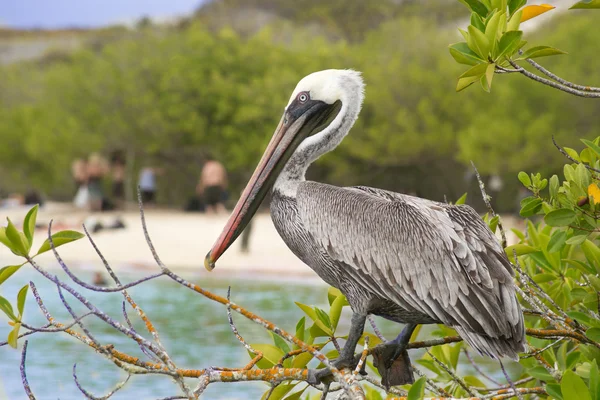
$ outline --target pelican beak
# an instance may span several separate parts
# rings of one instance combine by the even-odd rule
[[[321,130],[333,120],[341,108],[341,103],[328,104],[321,101],[310,100],[305,104],[294,108],[288,107],[273,135],[260,161],[235,207],[223,231],[205,258],[204,265],[209,272],[214,269],[215,263],[240,234],[250,221],[274,183],[283,168],[296,149],[305,138]]]

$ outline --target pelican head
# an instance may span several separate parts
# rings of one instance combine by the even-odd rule
[[[357,117],[363,101],[364,84],[358,72],[351,70],[335,70],[331,69],[313,73],[300,80],[292,94],[281,119],[261,159],[220,236],[205,258],[205,266],[209,271],[213,269],[217,260],[241,233],[253,216],[264,198],[286,166],[290,164],[297,166],[296,179],[303,179],[305,170],[316,158],[337,146],[350,129]]]

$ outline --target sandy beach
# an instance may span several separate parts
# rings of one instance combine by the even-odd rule
[[[203,265],[204,257],[225,225],[228,215],[220,216],[191,213],[174,210],[149,209],[145,212],[148,229],[155,247],[163,263],[174,270],[207,273]],[[254,216],[249,253],[242,253],[238,239],[217,263],[217,267],[211,274],[229,274],[233,271],[242,275],[250,274],[277,275],[313,275],[313,271],[295,257],[282,241],[275,229],[267,212]],[[127,226],[123,229],[112,230],[106,229],[92,234],[93,239],[113,268],[117,270],[124,268],[156,270],[156,264],[144,238],[139,212],[133,210],[119,213],[111,212],[91,215],[104,225],[110,225],[118,216]],[[48,222],[53,219],[53,232],[64,229],[71,229],[83,232],[81,225],[91,214],[73,208],[70,204],[50,203],[39,210],[38,223],[47,227]],[[63,246],[58,249],[61,256],[70,267],[79,268],[95,268],[102,267],[101,262],[86,238]],[[10,209],[0,209],[0,219],[4,222],[8,216],[19,228],[29,207]],[[3,246],[0,246],[0,266],[17,264],[20,260]],[[32,249],[37,249],[47,237],[47,229],[37,229]],[[50,251],[38,257],[40,263],[48,267],[58,265]]]
[[[149,232],[158,253],[165,265],[176,271],[203,274],[208,274],[203,265],[204,256],[211,247],[226,223],[228,215],[218,216],[172,210],[148,209],[145,213]],[[284,278],[299,276],[315,276],[313,271],[293,255],[276,232],[268,213],[264,212],[254,217],[248,254],[241,252],[240,241],[236,241],[218,262],[217,268],[209,274],[228,275],[234,272],[238,275]],[[118,271],[124,269],[156,270],[157,266],[144,238],[139,212],[132,210],[124,212],[95,214],[91,216],[105,225],[109,225],[118,217],[126,224],[124,229],[111,230],[107,229],[92,234],[94,240],[112,267]],[[48,222],[53,219],[53,231],[72,229],[83,232],[82,223],[91,215],[64,203],[50,203],[39,210],[38,223],[47,227]],[[101,261],[86,238],[59,248],[60,255],[69,266],[75,268],[93,269],[102,268]],[[3,222],[7,216],[19,227],[29,207],[0,210],[0,217]],[[20,260],[3,246],[0,246],[0,266],[17,264]],[[41,264],[47,267],[58,267],[51,251],[38,257]],[[47,229],[37,229],[32,249],[37,249],[47,237]],[[502,217],[511,243],[515,238],[508,230],[517,223],[514,218]]]

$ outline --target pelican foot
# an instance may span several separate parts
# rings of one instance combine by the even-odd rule
[[[321,369],[309,369],[307,381],[308,383],[313,385],[317,385],[321,383],[326,384],[330,384],[333,380],[331,371],[326,368]],[[354,370],[358,364],[361,358],[361,354],[357,354],[352,358],[339,358],[333,361],[332,363],[335,368],[339,370],[345,369],[349,369]],[[362,375],[366,375],[365,367],[366,363],[364,363],[359,373]]]
[[[397,341],[392,341],[377,346],[372,350],[373,360],[373,364],[378,370],[382,378],[382,383],[388,390],[390,386],[402,385],[410,383],[414,383],[414,377],[412,372],[410,359],[408,355],[406,343],[397,343]]]

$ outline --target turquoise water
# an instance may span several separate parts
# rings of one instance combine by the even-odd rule
[[[161,277],[129,290],[134,300],[143,308],[160,332],[162,341],[174,361],[181,368],[201,369],[212,366],[240,368],[250,360],[247,353],[231,332],[227,319],[226,308],[205,298],[165,277]],[[84,399],[74,383],[72,373],[73,364],[77,363],[77,375],[83,387],[97,396],[104,395],[126,376],[124,372],[83,344],[64,333],[39,333],[28,337],[27,376],[37,399]],[[304,314],[293,302],[297,301],[327,309],[327,286],[317,278],[267,279],[263,276],[237,276],[230,279],[210,277],[199,273],[186,278],[217,294],[226,296],[228,284],[231,288],[233,301],[293,333],[297,322]],[[21,271],[0,287],[2,296],[9,298],[14,304],[19,288],[31,280],[35,283],[47,307],[60,322],[72,320],[61,303],[54,285],[30,269]],[[166,376],[135,375],[112,399],[158,399],[180,394],[177,385]],[[0,399],[20,400],[27,398],[21,383],[19,368],[23,338],[18,351],[6,346],[0,349]],[[230,384],[213,383],[209,386],[203,399],[257,399],[269,388],[262,382],[242,382]],[[113,344],[118,350],[146,359],[134,342],[94,317],[87,317],[86,324],[101,344]],[[97,293],[78,288],[93,304],[125,324],[121,309],[123,297],[120,293]],[[270,335],[260,326],[234,313],[235,322],[242,336],[250,343],[273,343]],[[42,326],[46,321],[30,293],[27,300],[24,320],[31,325]],[[394,338],[400,331],[402,326],[378,319],[378,326],[386,338]],[[496,377],[501,375],[497,364],[488,359],[478,357],[478,364]],[[149,338],[144,326],[132,309],[129,316],[138,332]],[[132,271],[119,274],[123,283],[142,278],[141,272]],[[348,328],[349,314],[345,308],[338,329],[338,334],[344,335]],[[3,314],[0,318],[0,339],[4,340],[10,330]],[[67,294],[67,299],[79,315],[86,312],[79,302]],[[460,373],[473,372],[469,362],[461,364]],[[91,271],[77,272],[81,279],[91,281]],[[420,358],[418,352],[411,352],[413,360]],[[426,339],[426,329],[421,332],[420,339]],[[188,385],[195,387],[194,379]],[[58,275],[65,278],[61,271]]]
[[[241,367],[249,361],[249,356],[230,331],[225,307],[196,294],[165,277],[161,277],[130,290],[130,294],[149,316],[160,332],[162,341],[171,356],[180,367],[199,369],[210,366]],[[39,333],[28,337],[27,373],[30,384],[38,399],[79,399],[84,397],[75,386],[72,375],[73,364],[77,363],[78,378],[84,387],[95,395],[103,395],[127,375],[83,344],[64,333]],[[186,277],[219,295],[226,296],[227,286],[231,284],[233,301],[266,318],[287,330],[294,331],[297,321],[304,315],[293,301],[327,307],[326,286],[317,279],[302,279],[270,281],[241,277],[230,279],[205,279],[200,283],[199,275]],[[21,271],[1,287],[4,298],[15,299],[19,288],[31,280],[36,284],[46,305],[59,321],[69,321],[68,313],[61,304],[54,286],[34,271]],[[179,394],[178,388],[167,376],[132,376],[127,386],[115,395],[113,399],[155,399]],[[20,400],[26,398],[21,382],[19,372],[20,352],[3,346],[0,350],[0,399]],[[211,384],[205,393],[206,399],[257,399],[268,388],[263,382]],[[136,344],[107,325],[91,316],[87,321],[88,326],[102,344],[113,343],[118,350],[143,357]],[[82,289],[82,293],[97,306],[118,320],[124,322],[121,310],[122,297],[119,293],[105,294],[92,292]],[[234,318],[240,332],[249,343],[272,343],[272,339],[261,327],[234,313]],[[46,322],[30,292],[25,311],[25,321],[37,327]],[[135,312],[131,311],[129,316],[138,331],[148,337]],[[384,323],[382,328],[390,337],[398,333],[400,327]],[[141,277],[140,273],[120,273],[123,283]],[[5,341],[9,326],[0,319],[0,337]],[[75,299],[69,296],[70,304],[82,315],[84,310]],[[91,272],[80,272],[81,278],[90,282]],[[348,319],[343,317],[339,329],[344,333]],[[190,381],[191,388],[196,382]]]

